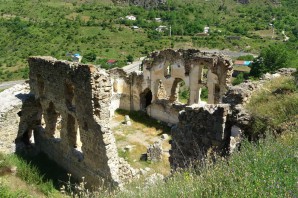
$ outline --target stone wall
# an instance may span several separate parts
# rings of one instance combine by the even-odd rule
[[[173,169],[182,168],[199,165],[204,163],[205,159],[212,159],[216,155],[225,155],[230,153],[238,147],[244,134],[251,139],[257,138],[253,136],[256,135],[250,133],[253,121],[254,121],[250,113],[245,109],[245,105],[250,101],[252,95],[256,90],[261,89],[265,82],[267,82],[282,75],[289,76],[297,71],[294,69],[287,68],[278,70],[276,74],[266,74],[258,81],[247,81],[236,86],[231,86],[227,91],[222,98],[222,104],[214,104],[201,105],[195,104],[187,107],[179,113],[179,123],[171,129],[172,137],[172,144],[170,161]]]
[[[179,123],[173,127],[171,132],[172,136],[170,158],[171,165],[173,169],[190,167],[194,167],[203,163],[207,155],[211,155],[215,153],[219,154],[223,154],[227,151],[229,140],[231,127],[227,121],[230,108],[228,104],[220,104],[214,105],[208,104],[203,106],[197,105],[189,106],[179,113]]]
[[[117,108],[129,110],[144,110],[152,117],[171,124],[178,123],[179,111],[183,110],[186,105],[179,102],[178,97],[179,84],[182,80],[190,90],[190,96],[188,104],[201,104],[200,91],[202,87],[207,86],[209,90],[208,103],[220,103],[229,83],[232,72],[232,65],[231,60],[221,55],[204,53],[197,50],[169,50],[151,53],[142,63],[142,71],[128,73],[121,69],[104,70],[91,65],[86,65],[64,61],[59,61],[51,57],[29,57],[30,77],[30,87],[32,95],[23,104],[18,134],[18,139],[30,145],[30,138],[34,136],[36,146],[59,164],[73,174],[76,178],[85,177],[90,184],[98,184],[103,179],[116,186],[134,177],[134,170],[122,159],[118,157],[114,136],[109,127],[110,120]],[[212,143],[221,144],[222,139],[218,140],[216,136]],[[215,120],[214,123],[218,123],[223,120]],[[219,133],[224,133],[221,127]],[[209,127],[201,130],[208,131]],[[226,135],[222,137],[225,141]]]
[[[111,184],[116,186],[129,179],[133,176],[133,170],[118,157],[115,139],[109,127],[110,111],[110,104],[112,93],[112,87],[110,75],[105,70],[97,69],[93,66],[77,64],[64,61],[58,61],[50,57],[29,57],[30,75],[30,85],[31,91],[35,96],[24,104],[19,131],[19,136],[25,137],[29,136],[33,132],[35,139],[36,145],[52,159],[69,171],[78,179],[84,176],[89,184],[99,184],[103,179]]]
[[[142,90],[150,90],[152,97],[151,104],[146,108],[149,115],[157,119],[174,124],[178,123],[178,113],[181,109],[175,107],[182,106],[178,98],[178,94],[180,83],[184,83],[184,86],[190,91],[188,105],[197,104],[202,103],[201,96],[201,88],[208,87],[208,104],[215,104],[220,103],[224,94],[229,86],[232,73],[232,63],[230,59],[221,55],[202,52],[198,50],[176,50],[168,49],[160,52],[154,52],[144,59],[143,64],[143,77]]]
[[[110,76],[111,76],[112,88],[112,95],[110,108],[111,116],[113,116],[116,109],[121,108],[119,109],[132,110],[137,111],[141,109],[141,104],[140,97],[142,89],[143,76],[142,73],[138,73],[134,72],[127,74],[123,69],[118,68],[109,70]]]

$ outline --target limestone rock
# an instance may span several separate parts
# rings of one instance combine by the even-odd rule
[[[162,146],[160,142],[156,141],[153,145],[150,145],[147,149],[147,160],[150,161],[155,161],[153,162],[160,161],[162,159],[162,155],[163,151]]]
[[[170,138],[168,134],[162,134],[161,137],[162,140],[168,140]]]
[[[163,175],[158,173],[155,173],[146,178],[145,182],[145,186],[149,187],[150,186],[154,185],[161,181],[163,181],[164,177]]]

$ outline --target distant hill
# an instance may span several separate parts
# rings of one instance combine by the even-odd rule
[[[49,55],[61,59],[69,59],[66,54],[77,53],[83,56],[82,62],[99,65],[103,67],[110,68],[106,63],[110,59],[117,60],[117,64],[112,67],[120,67],[125,65],[128,57],[138,58],[146,55],[151,51],[169,48],[215,48],[221,50],[226,49],[257,54],[263,48],[271,44],[284,44],[293,55],[292,59],[295,65],[288,65],[293,67],[298,64],[297,50],[298,42],[298,0],[250,0],[247,5],[245,0],[165,0],[76,0],[43,0],[35,1],[13,0],[7,0],[0,5],[0,81],[28,78],[27,58],[32,55]],[[125,17],[133,15],[136,20],[130,20]],[[288,42],[283,42],[285,37],[289,37]],[[209,33],[204,33],[205,28]]]

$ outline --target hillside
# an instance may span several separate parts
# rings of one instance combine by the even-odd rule
[[[0,6],[0,81],[25,78],[29,77],[26,59],[32,55],[49,55],[61,59],[70,59],[65,54],[70,53],[80,53],[84,57],[82,61],[97,64],[107,68],[111,66],[105,63],[109,58],[119,61],[112,67],[125,65],[129,57],[136,58],[144,56],[152,51],[168,48],[209,48],[228,49],[247,52],[258,53],[260,49],[273,43],[284,44],[292,55],[290,67],[296,66],[298,61],[296,55],[298,25],[297,2],[293,0],[283,0],[280,5],[268,0],[259,1],[253,0],[248,4],[241,4],[234,0],[216,1],[195,0],[181,1],[175,0],[154,9],[145,9],[141,7],[122,5],[115,5],[110,1],[93,1],[89,0],[81,1],[73,1],[43,0],[35,1],[13,0],[3,0]],[[210,27],[209,36],[202,36],[201,32],[206,26]],[[283,43],[282,29],[290,39],[288,42]],[[136,17],[136,21],[124,19],[128,14]],[[160,26],[166,26],[161,33],[154,29]],[[138,29],[132,29],[131,26],[138,26]],[[155,20],[160,17],[160,21]]]

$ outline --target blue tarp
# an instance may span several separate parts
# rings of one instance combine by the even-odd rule
[[[249,66],[251,63],[251,61],[244,61],[244,65],[247,66]]]

